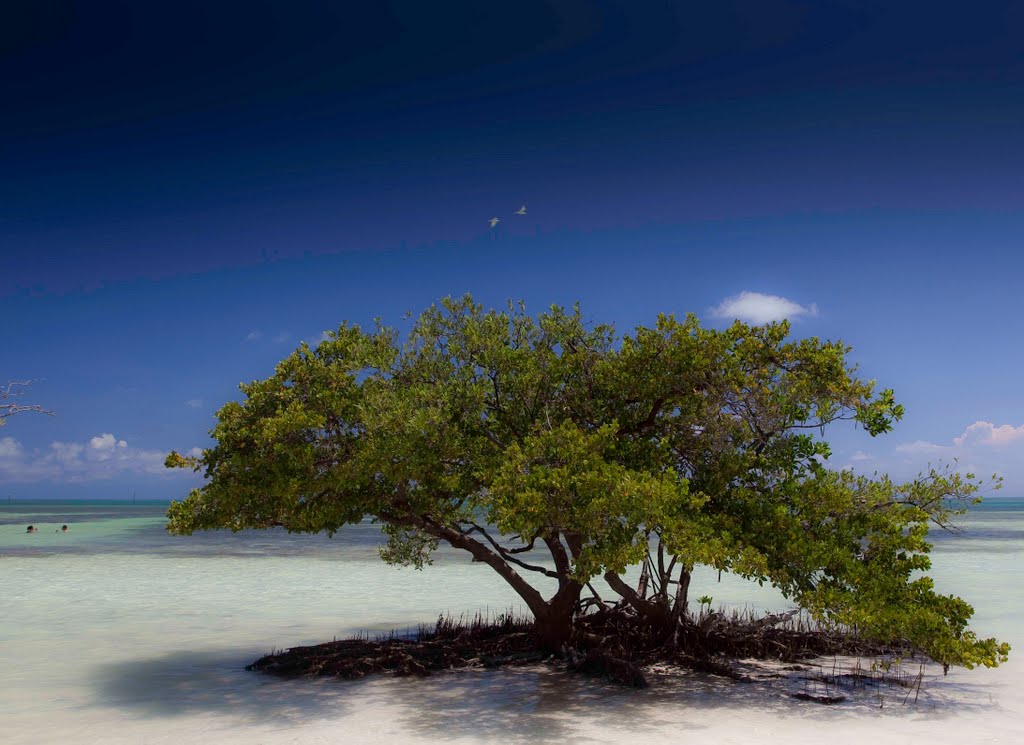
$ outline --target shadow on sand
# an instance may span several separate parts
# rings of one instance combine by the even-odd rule
[[[245,666],[261,654],[252,650],[213,651],[207,652],[188,650],[169,653],[155,658],[113,663],[98,668],[94,674],[97,703],[146,716],[171,716],[202,713],[220,713],[250,721],[300,722],[315,717],[345,716],[348,701],[359,696],[357,690],[364,681],[339,686],[336,681],[293,680],[285,681],[245,670]]]
[[[706,717],[687,716],[687,711],[746,710],[781,717],[813,718],[835,724],[849,718],[927,715],[929,719],[994,708],[984,687],[938,679],[928,680],[917,704],[903,704],[904,690],[852,691],[844,703],[829,707],[794,700],[789,694],[801,689],[795,678],[742,683],[699,673],[652,675],[650,689],[627,689],[543,666],[494,670],[469,670],[440,673],[427,678],[397,678],[383,674],[360,680],[282,680],[243,669],[260,654],[251,650],[204,652],[189,650],[144,660],[114,663],[97,670],[97,704],[144,716],[173,716],[193,714],[219,714],[248,722],[269,722],[289,726],[325,718],[342,720],[355,712],[379,709],[395,717],[410,734],[434,740],[499,738],[506,742],[561,740],[587,742],[584,730],[633,736],[671,732],[678,737],[704,729]]]
[[[880,694],[850,691],[847,700],[836,707],[798,701],[789,695],[802,689],[800,683],[791,679],[742,683],[701,673],[679,673],[663,676],[650,676],[651,687],[640,690],[605,684],[579,675],[539,668],[455,672],[436,676],[427,683],[405,679],[397,682],[406,715],[403,725],[413,734],[432,739],[486,739],[499,733],[512,742],[559,740],[587,742],[586,732],[600,732],[602,743],[614,732],[621,739],[662,739],[667,731],[682,740],[707,728],[707,717],[689,716],[687,712],[718,712],[725,717],[738,710],[768,714],[776,718],[809,718],[833,724],[848,719],[902,717],[926,714],[929,719],[995,707],[982,688],[961,683],[940,693],[922,693],[916,705],[904,705],[905,691],[889,689]]]

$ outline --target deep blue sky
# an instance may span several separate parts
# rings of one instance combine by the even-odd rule
[[[443,296],[469,291],[489,305],[524,298],[532,309],[580,300],[587,315],[628,329],[662,311],[695,312],[720,325],[711,310],[745,291],[784,297],[817,313],[796,314],[794,334],[847,339],[865,374],[894,389],[909,411],[895,433],[874,442],[848,428],[837,431],[835,464],[907,474],[940,458],[1007,474],[1007,493],[1024,494],[1024,398],[1020,395],[1024,272],[1024,4],[1008,2],[612,2],[134,3],[130,2],[30,2],[6,15],[0,38],[0,323],[0,379],[44,378],[30,393],[58,416],[19,415],[0,431],[0,489],[17,497],[170,497],[182,494],[188,479],[159,472],[163,452],[205,445],[213,411],[236,392],[237,382],[264,376],[294,345],[346,320],[395,322]]]

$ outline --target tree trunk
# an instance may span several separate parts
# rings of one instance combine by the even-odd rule
[[[643,598],[615,572],[610,571],[605,573],[604,578],[611,588],[630,604],[638,613],[654,624],[664,620],[666,613],[666,608],[654,600]]]
[[[571,639],[573,630],[572,615],[550,612],[546,612],[535,617],[535,627],[539,646],[545,654],[561,654],[565,646]]]
[[[637,589],[637,594],[642,599],[646,599],[648,585],[650,574],[650,562],[651,560],[648,554],[643,563]]]
[[[678,647],[679,635],[687,610],[687,598],[691,577],[692,565],[684,565],[681,570],[670,619],[670,644],[673,648]]]
[[[574,615],[584,585],[569,580],[564,582],[558,591],[540,612],[534,610],[538,642],[545,653],[558,654],[562,652],[564,645],[570,641],[574,630]]]
[[[672,611],[673,619],[677,624],[685,617],[687,611],[688,595],[688,589],[691,581],[692,565],[685,565],[681,570],[680,574]]]
[[[501,556],[470,536],[449,526],[436,523],[424,517],[416,517],[415,524],[430,534],[446,541],[454,547],[468,551],[476,560],[489,565],[516,591],[534,615],[538,640],[543,652],[560,655],[564,646],[572,638],[574,617],[583,586],[565,575],[559,578],[559,589],[550,600],[545,600],[542,594],[532,586]],[[569,566],[568,559],[556,535],[544,537],[552,551],[556,565],[567,573]]]

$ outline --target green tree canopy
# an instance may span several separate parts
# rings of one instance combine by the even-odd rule
[[[723,330],[702,328],[696,317],[659,316],[656,323],[619,338],[613,326],[586,323],[579,309],[555,307],[532,318],[521,305],[488,312],[468,297],[432,306],[415,321],[406,338],[379,324],[371,332],[346,323],[315,349],[303,344],[266,379],[242,385],[244,400],[223,405],[212,433],[217,444],[195,459],[172,453],[167,465],[201,469],[208,482],[169,509],[169,530],[183,535],[199,529],[283,526],[290,531],[330,533],[372,515],[388,537],[381,556],[388,562],[421,567],[442,540],[487,564],[514,588],[534,614],[543,644],[555,649],[573,633],[573,621],[587,608],[594,578],[602,577],[639,620],[663,625],[668,635],[687,619],[687,591],[694,566],[705,565],[773,585],[819,620],[844,624],[875,640],[909,642],[944,664],[993,666],[1006,659],[1007,645],[978,637],[966,627],[974,609],[957,597],[937,594],[928,576],[928,525],[945,525],[977,496],[979,481],[946,470],[903,484],[826,468],[830,448],[820,435],[833,421],[854,420],[872,437],[887,432],[903,412],[890,390],[877,391],[847,363],[848,346],[815,338],[790,341],[788,323],[751,326],[738,322]],[[639,581],[626,582],[626,568],[641,564]]]

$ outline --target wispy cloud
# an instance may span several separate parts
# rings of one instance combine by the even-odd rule
[[[794,319],[806,316],[815,316],[819,313],[816,304],[802,305],[784,297],[748,291],[743,291],[737,295],[726,298],[718,306],[711,308],[711,315],[716,318],[729,319],[738,319],[748,323],[760,324],[787,319]]]
[[[330,340],[332,332],[328,330],[324,330],[317,336],[308,337],[302,340],[305,343],[311,347],[316,347],[322,342]]]
[[[244,342],[248,343],[258,341],[265,338],[266,336],[262,330],[256,329],[249,332],[244,338]],[[282,331],[273,335],[270,339],[273,343],[287,343],[291,338],[291,334],[286,331]]]
[[[200,398],[193,398],[185,401],[185,405],[191,408],[197,409],[203,407],[203,400]]]
[[[921,439],[898,444],[889,451],[869,455],[859,451],[850,456],[846,465],[860,472],[880,471],[901,479],[914,477],[930,464],[934,466],[940,463],[951,465],[956,461],[958,472],[972,472],[985,479],[995,473],[1005,478],[1005,489],[1009,495],[1024,493],[1024,425],[1016,426],[1009,424],[998,425],[988,421],[977,421],[965,427],[961,434],[939,442]]]
[[[967,426],[962,433],[947,443],[938,443],[922,440],[902,444],[895,449],[899,453],[929,453],[945,455],[955,455],[965,453],[992,453],[1000,455],[1012,446],[1020,446],[1024,452],[1024,425],[1015,427],[1009,424],[997,425],[991,422],[979,420]]]
[[[178,473],[164,468],[165,451],[131,447],[126,440],[117,438],[111,433],[102,433],[84,442],[69,442],[53,441],[47,448],[29,449],[12,437],[0,438],[0,479],[16,483],[43,481],[77,483],[107,479],[123,474],[131,473],[155,475],[167,475]]]
[[[21,444],[12,437],[0,438],[0,459],[9,458],[18,458],[22,456],[24,450]]]

